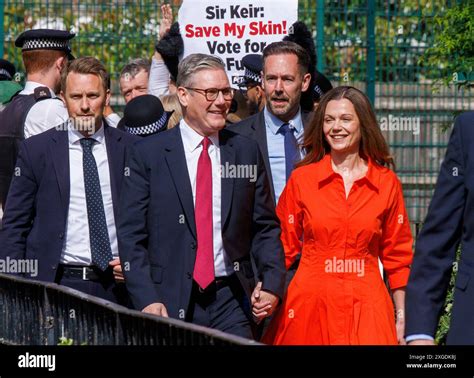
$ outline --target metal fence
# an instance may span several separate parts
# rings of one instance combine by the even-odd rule
[[[434,34],[429,22],[432,17],[446,11],[456,1],[436,0],[299,0],[299,17],[313,30],[318,54],[318,69],[325,74],[336,84],[349,84],[364,90],[373,101],[383,132],[389,143],[397,165],[397,172],[403,183],[406,203],[412,223],[419,224],[424,219],[445,149],[454,115],[458,112],[474,109],[474,94],[464,89],[444,88],[434,95],[432,85],[435,78],[453,74],[442,69],[434,71],[417,63],[420,57],[433,40]],[[73,41],[73,50],[77,56],[92,55],[102,59],[112,74],[112,92],[118,94],[117,78],[121,68],[130,58],[151,56],[160,18],[159,2],[152,0],[41,0],[0,0],[0,37],[4,42],[0,46],[6,57],[14,61],[18,67],[22,67],[20,52],[14,46],[14,40],[21,31],[34,27],[57,27],[75,30],[79,34]],[[113,105],[123,106],[123,101],[120,96],[115,96]],[[180,0],[171,1],[177,15]]]
[[[196,346],[211,345],[215,346],[238,345],[259,345],[257,342],[170,318],[163,318],[128,309],[122,306],[80,292],[70,288],[51,283],[47,283],[16,277],[10,275],[0,274],[0,344],[19,345],[54,345],[71,343],[75,345],[137,345],[160,346]]]

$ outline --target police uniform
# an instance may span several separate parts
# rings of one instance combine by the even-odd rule
[[[56,95],[52,89],[34,81],[27,81],[23,90],[13,97],[11,101],[0,113],[0,202],[3,207],[12,176],[18,152],[18,147],[21,140],[40,133],[64,123],[68,118],[68,113],[64,104]],[[15,41],[15,45],[24,51],[41,50],[53,50],[64,51],[70,60],[74,58],[71,54],[70,41],[75,35],[66,31],[42,29],[24,31]]]
[[[262,82],[261,77],[261,72],[263,69],[263,59],[262,55],[258,54],[248,54],[242,59],[242,63],[244,67],[244,73],[242,85],[254,84],[261,85]]]
[[[143,137],[154,135],[167,129],[168,122],[174,111],[165,111],[159,98],[150,94],[134,97],[132,100],[128,102],[124,109],[124,116],[120,122],[118,128],[128,133],[136,136]]]

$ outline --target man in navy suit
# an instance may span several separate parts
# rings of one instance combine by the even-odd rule
[[[310,59],[308,53],[299,45],[293,42],[283,41],[270,44],[263,50],[263,61],[262,86],[266,100],[266,104],[262,111],[230,127],[232,131],[255,140],[259,144],[270,180],[272,196],[276,205],[295,163],[301,158],[301,152],[296,144],[302,140],[304,127],[310,118],[310,113],[301,111],[300,102],[302,93],[308,89],[311,78],[309,71]]]
[[[127,165],[129,172],[124,179],[119,217],[119,249],[127,287],[136,308],[148,313],[176,318],[241,336],[251,338],[254,323],[272,314],[283,294],[285,275],[283,250],[280,240],[280,228],[273,204],[268,177],[257,142],[223,129],[233,95],[222,61],[218,58],[202,54],[191,54],[180,63],[178,77],[178,96],[183,109],[183,119],[175,128],[145,139],[131,147]],[[252,269],[252,258],[257,268],[256,278]]]
[[[406,293],[406,341],[411,345],[433,345],[440,315],[445,302],[448,287],[456,256],[456,251],[461,243],[462,253],[457,272],[450,328],[447,340],[447,344],[474,344],[474,286],[470,279],[474,277],[474,214],[474,112],[468,112],[459,116],[455,123],[438,179],[435,190],[423,228],[416,243],[416,250]]]
[[[230,127],[232,131],[255,140],[259,145],[269,178],[273,201],[276,205],[296,162],[302,157],[302,152],[298,145],[302,140],[305,125],[309,122],[312,113],[302,111],[300,104],[302,93],[308,89],[311,78],[309,72],[310,58],[305,49],[296,43],[288,41],[270,43],[263,51],[262,87],[264,92],[266,104],[260,112]],[[287,273],[286,282],[286,287],[294,275],[299,263],[299,256]]]
[[[110,93],[107,87],[108,75],[103,65],[96,58],[81,58],[71,62],[63,73],[61,94],[66,104],[70,118],[67,123],[32,137],[22,142],[13,179],[7,199],[0,235],[0,257],[9,259],[38,261],[38,275],[23,271],[25,276],[45,281],[58,283],[109,300],[125,304],[127,295],[119,261],[115,222],[125,159],[125,147],[134,142],[137,138],[107,126],[102,117],[104,107],[109,101]]]

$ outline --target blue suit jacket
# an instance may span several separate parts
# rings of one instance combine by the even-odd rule
[[[161,302],[166,306],[169,316],[183,319],[190,301],[197,246],[196,230],[192,192],[180,130],[178,126],[155,136],[148,137],[132,146],[127,161],[129,176],[124,178],[119,215],[119,250],[128,289],[135,307],[140,310],[153,302]],[[251,249],[259,278],[263,283],[263,288],[282,297],[285,278],[284,256],[280,238],[279,222],[275,212],[264,163],[256,142],[227,130],[223,130],[219,133],[221,164],[234,164],[253,165],[257,167],[257,179],[253,183],[247,178],[222,178],[221,200],[222,212],[222,235],[224,248],[233,265],[240,283],[249,299],[256,283],[251,263]]]
[[[33,278],[45,281],[53,282],[55,277],[63,246],[67,223],[67,217],[70,194],[69,151],[68,132],[54,128],[32,137],[22,142],[16,165],[17,174],[13,178],[8,195],[0,233],[0,258],[38,259],[38,276]],[[111,179],[111,187],[115,218],[117,215],[117,208],[122,180],[124,175],[125,147],[138,139],[135,137],[105,125],[104,131]]]
[[[417,334],[435,335],[441,311],[443,307],[457,249],[461,241],[462,253],[456,280],[451,322],[447,343],[452,344],[474,344],[474,283],[469,280],[474,278],[474,112],[468,112],[459,116],[455,123],[444,160],[441,167],[436,187],[423,228],[416,243],[416,249],[406,294],[406,335]]]

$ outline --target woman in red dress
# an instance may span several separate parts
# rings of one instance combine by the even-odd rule
[[[301,261],[281,306],[276,313],[263,339],[264,343],[275,344],[350,345],[403,344],[405,287],[409,276],[409,266],[412,260],[412,237],[403,199],[402,187],[396,175],[391,169],[393,162],[369,101],[363,93],[352,87],[338,87],[327,93],[319,105],[313,121],[305,131],[303,146],[306,150],[306,155],[293,172],[278,203],[277,212],[281,222],[287,269],[291,266],[296,256],[301,252]],[[380,274],[379,259],[382,263],[389,281],[393,302]]]

